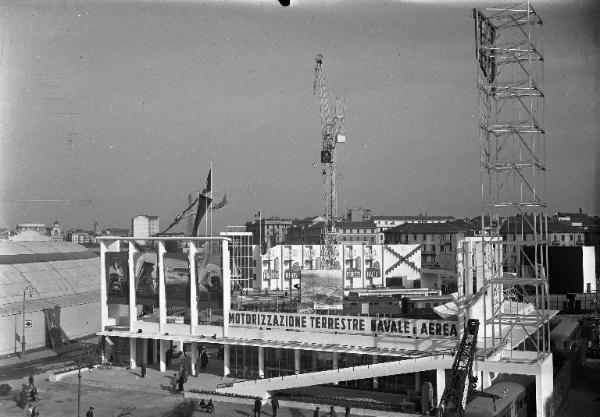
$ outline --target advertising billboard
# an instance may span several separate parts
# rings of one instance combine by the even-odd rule
[[[178,307],[190,307],[190,276],[188,255],[182,252],[166,252],[164,256],[165,283],[167,306]]]
[[[216,308],[223,308],[223,291],[222,268],[222,255],[219,253],[212,253],[210,252],[205,254],[201,253],[196,255],[197,279],[197,309]]]
[[[110,304],[129,304],[129,277],[128,254],[125,250],[120,252],[107,252],[105,255],[105,267],[107,295],[107,302]]]
[[[341,270],[316,270],[302,271],[300,283],[301,301],[301,305],[304,310],[311,309],[341,309],[343,306],[344,286],[343,277],[343,271]]]
[[[158,306],[158,285],[157,254],[153,251],[145,251],[136,254],[134,262],[135,262],[135,278],[136,304],[140,304],[154,306]]]

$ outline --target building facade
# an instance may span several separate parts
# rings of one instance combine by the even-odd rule
[[[277,217],[269,217],[254,220],[246,223],[246,230],[252,234],[254,242],[258,244],[262,240],[268,246],[274,246],[285,242],[288,231],[292,226],[292,219],[284,219]]]
[[[384,232],[386,244],[415,244],[420,245],[421,259],[421,278],[420,285],[424,288],[440,289],[444,295],[456,292],[458,283],[458,273],[456,259],[459,242],[465,238],[476,234],[478,230],[476,226],[464,220],[440,221],[427,222],[408,222],[390,229]]]
[[[317,311],[292,311],[279,304],[272,310],[244,308],[243,301],[234,302],[231,280],[229,238],[221,237],[222,298],[209,321],[201,320],[201,289],[196,280],[196,247],[202,244],[202,238],[186,237],[190,250],[187,260],[190,279],[187,293],[190,317],[178,322],[170,305],[168,265],[164,248],[171,238],[158,237],[148,238],[156,248],[157,264],[166,266],[157,270],[157,297],[144,298],[136,286],[141,285],[132,272],[127,277],[129,291],[117,297],[110,293],[106,258],[135,259],[139,254],[129,238],[122,239],[102,237],[99,281],[101,288],[100,312],[102,336],[110,338],[113,344],[127,348],[127,365],[133,370],[143,363],[167,372],[167,353],[175,346],[189,354],[191,370],[194,374],[200,346],[218,349],[224,376],[233,376],[238,379],[228,386],[217,387],[217,392],[226,395],[241,395],[265,398],[281,390],[297,387],[331,384],[399,393],[409,391],[407,412],[428,414],[429,406],[421,407],[421,388],[425,382],[434,387],[437,405],[445,388],[447,371],[453,364],[452,352],[462,334],[462,317],[477,318],[481,307],[480,301],[463,311],[465,297],[472,297],[478,289],[472,278],[460,286],[464,291],[457,300],[458,311],[423,319],[405,315],[393,318],[380,316],[327,314]],[[522,344],[524,335],[533,333],[535,329],[516,327],[522,333],[508,334],[516,330],[505,328],[493,338],[503,341],[496,346],[503,354],[477,357],[474,365],[483,387],[489,386],[493,378],[502,373],[530,374],[535,378],[536,416],[545,417],[544,403],[552,393],[552,355],[539,362],[537,357],[524,351],[512,351]],[[469,252],[460,254],[468,274],[478,271],[484,256]],[[290,253],[282,253],[283,265],[294,266],[294,247]],[[479,245],[476,241],[459,247],[476,252]],[[488,324],[484,322],[480,337],[484,338]],[[403,244],[389,249],[400,253]],[[385,269],[385,246],[381,266]],[[129,271],[134,272],[136,265],[128,264]],[[535,310],[527,309],[528,314],[536,314]],[[286,264],[286,255],[293,258]]]
[[[159,232],[159,216],[139,215],[132,219],[132,235],[136,237],[149,237],[154,235]]]

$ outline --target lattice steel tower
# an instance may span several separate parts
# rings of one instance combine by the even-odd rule
[[[321,129],[322,142],[321,155],[323,190],[322,199],[325,224],[321,234],[321,256],[323,260],[322,269],[340,269],[336,263],[338,258],[338,238],[335,223],[338,218],[337,201],[336,168],[337,164],[336,145],[345,142],[343,131],[344,115],[343,106],[337,98],[334,103],[330,103],[325,73],[323,66],[323,55],[319,53],[316,57],[313,92],[319,96],[320,103]]]
[[[549,353],[549,333],[547,263],[547,205],[543,197],[545,185],[545,140],[543,124],[544,97],[543,84],[542,21],[528,2],[508,7],[496,7],[472,10],[475,22],[479,101],[479,130],[481,157],[481,183],[483,214],[481,223],[485,271],[483,287],[485,319],[482,328],[485,343],[482,348],[495,350],[510,342],[513,347],[524,337],[536,348],[538,361]],[[499,243],[501,238],[501,256],[490,256]],[[536,312],[527,311],[526,304],[536,306]],[[538,328],[537,334],[532,334],[532,328]]]

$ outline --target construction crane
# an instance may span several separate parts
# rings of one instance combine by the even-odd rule
[[[450,375],[450,379],[445,388],[437,410],[437,417],[463,417],[465,412],[467,397],[471,390],[472,374],[472,368],[476,347],[477,336],[479,327],[479,320],[471,319],[467,321],[464,333],[456,353]]]
[[[323,66],[323,55],[319,53],[316,57],[313,93],[318,96],[320,101],[321,131],[322,142],[321,155],[323,191],[322,195],[325,224],[322,230],[320,239],[322,264],[321,269],[340,269],[337,263],[338,255],[338,239],[335,224],[338,217],[337,209],[336,167],[337,163],[336,144],[345,142],[345,136],[343,132],[344,116],[343,107],[337,97],[332,104],[327,89],[326,75]]]

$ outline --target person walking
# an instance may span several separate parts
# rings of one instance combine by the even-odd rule
[[[328,417],[337,417],[337,414],[333,406],[331,406],[329,412],[327,414]]]
[[[89,409],[86,413],[85,417],[94,417],[94,407],[92,406],[91,405]]]
[[[170,380],[171,392],[172,393],[174,394],[176,392],[177,388],[177,384],[178,380],[177,373],[174,373]]]
[[[33,372],[32,372],[29,377],[28,380],[29,384],[29,388],[33,388],[34,384],[34,376]]]
[[[40,414],[38,410],[37,411],[37,407],[34,407],[32,411],[32,417],[38,417]]]
[[[313,417],[319,417],[319,412],[320,408],[318,407],[317,406],[313,413]]]
[[[208,358],[207,352],[204,349],[201,354],[201,368],[203,369],[207,367],[209,361]]]
[[[254,405],[254,417],[259,417],[261,416],[261,412],[262,402],[260,398],[258,396],[255,400]]]
[[[147,366],[145,362],[142,362],[141,367],[141,377],[144,378],[147,372]]]
[[[351,409],[349,401],[346,401],[345,408],[345,417],[350,417],[350,413]]]
[[[31,402],[27,407],[25,415],[28,417],[32,417],[33,410],[32,406]]]
[[[277,398],[274,395],[272,399],[271,398],[271,403],[272,407],[273,417],[277,417],[279,407],[279,403]]]
[[[188,372],[186,367],[182,364],[180,368],[180,374],[183,381],[183,383],[187,383],[188,377]]]

